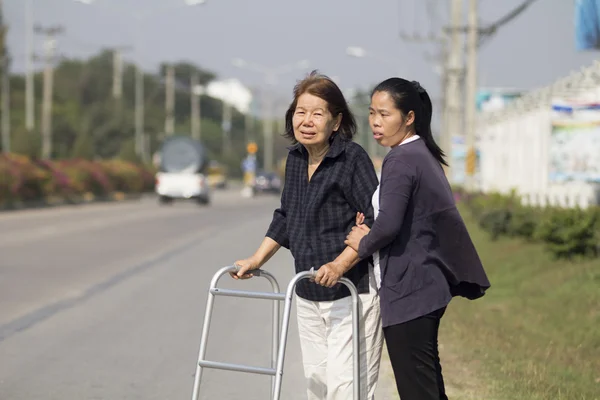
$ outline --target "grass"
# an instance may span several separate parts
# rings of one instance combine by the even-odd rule
[[[600,399],[600,260],[573,262],[553,260],[539,245],[511,239],[490,240],[463,208],[462,213],[485,267],[492,286],[484,298],[474,301],[455,298],[442,321],[440,336],[442,361],[451,399],[526,400],[593,400]]]

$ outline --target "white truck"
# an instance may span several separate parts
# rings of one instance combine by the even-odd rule
[[[172,136],[165,140],[157,156],[157,162],[159,166],[159,170],[156,175],[155,190],[161,204],[168,204],[177,199],[187,199],[194,200],[202,205],[209,205],[211,196],[210,189],[205,172],[208,162],[206,151],[203,145],[198,141],[186,136]]]

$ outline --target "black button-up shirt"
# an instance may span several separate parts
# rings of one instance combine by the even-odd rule
[[[286,163],[285,184],[281,199],[281,207],[274,211],[274,216],[266,235],[290,250],[294,258],[296,273],[310,270],[332,261],[345,249],[345,238],[355,223],[356,212],[365,213],[365,222],[368,226],[372,225],[374,217],[371,201],[378,182],[372,161],[361,146],[351,141],[344,140],[338,135],[334,135],[328,152],[309,182],[308,177],[308,154],[303,145],[297,144],[291,147]],[[300,297],[313,301],[331,301],[351,295],[344,285],[339,284],[331,288],[325,288],[306,279],[300,281],[296,287],[296,292]],[[369,257],[360,262],[344,275],[355,284],[359,293],[369,293]]]

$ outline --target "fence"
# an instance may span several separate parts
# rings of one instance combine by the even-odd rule
[[[479,149],[480,153],[478,183],[482,191],[506,193],[515,190],[526,204],[542,206],[550,205],[585,208],[600,201],[600,61],[546,87],[529,92],[512,101],[500,110],[480,113],[478,117]]]

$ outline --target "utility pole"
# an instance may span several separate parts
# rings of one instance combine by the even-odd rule
[[[423,44],[436,44],[439,48],[439,53],[433,56],[427,55],[426,59],[435,63],[437,67],[435,69],[440,75],[442,87],[442,100],[441,113],[442,117],[441,132],[439,136],[439,144],[446,155],[449,164],[452,164],[451,155],[451,136],[449,129],[448,95],[449,91],[448,86],[450,71],[448,60],[449,58],[449,45],[450,41],[447,34],[448,28],[444,28],[442,34],[431,32],[424,35],[416,32],[411,34],[401,31],[400,36],[404,41]],[[459,9],[462,0],[451,0],[453,8],[452,19],[455,24],[458,20],[459,25],[460,23],[460,13],[457,17],[455,10]],[[431,18],[434,18],[435,10],[429,7],[427,11]],[[446,167],[446,174],[450,177],[449,169]],[[459,96],[459,92],[455,92],[455,96]],[[412,11],[416,14],[416,9]]]
[[[123,112],[122,102],[123,92],[123,60],[122,53],[124,50],[128,50],[131,48],[128,46],[121,46],[113,48],[113,72],[112,79],[113,77],[112,88],[112,96],[114,100],[114,109],[116,120],[120,122],[122,118]]]
[[[264,98],[263,105],[264,109],[263,130],[264,134],[263,157],[263,169],[268,172],[273,171],[274,147],[274,138],[272,114],[273,107],[272,104],[271,87],[267,87],[264,93]]]
[[[113,71],[112,94],[113,98],[118,101],[122,100],[123,86],[123,59],[122,55],[123,51],[132,49],[130,46],[121,46],[113,48]]]
[[[6,153],[10,152],[11,143],[10,138],[10,86],[9,88],[10,81],[9,66],[10,62],[9,55],[6,45],[6,39],[7,27],[4,21],[4,17],[2,12],[3,6],[2,0],[0,0],[0,27],[0,56],[2,60],[2,84],[1,105],[2,117],[1,134],[2,138],[1,142],[2,146],[2,151]]]
[[[445,76],[445,96],[444,118],[443,145],[449,159],[449,164],[452,165],[452,148],[453,136],[462,134],[461,123],[461,93],[463,93],[461,86],[461,76],[463,73],[463,51],[461,29],[463,25],[463,0],[451,0],[451,17],[450,26],[445,36],[449,44],[446,57]],[[445,171],[451,184],[453,180],[452,166]]]
[[[478,42],[479,38],[478,25],[478,0],[469,0],[468,22],[467,45],[466,94],[465,120],[466,128],[466,145],[468,153],[475,154],[476,116],[476,102],[478,71],[478,65],[477,61],[478,55]],[[474,168],[467,168],[466,173],[466,190],[475,190],[474,172]]]
[[[287,109],[286,100],[281,98],[277,101],[278,106],[276,111],[277,115],[276,117],[277,119],[276,130],[277,130],[276,134],[278,135],[282,135],[285,131],[286,127],[286,122],[285,117]]]
[[[135,151],[138,157],[140,157],[143,162],[147,162],[149,158],[149,155],[146,151],[146,136],[144,130],[145,115],[144,98],[144,72],[142,68],[141,53],[141,49],[140,49],[142,41],[141,32],[141,18],[136,13],[135,18],[134,33],[135,37],[134,41],[135,45],[135,114],[134,118],[135,126],[135,134],[134,139]]]
[[[254,118],[252,114],[252,110],[248,110],[248,111],[245,115],[244,125],[245,133],[245,137],[246,143],[249,143],[254,141]]]
[[[139,63],[137,62],[135,72],[135,82],[136,80],[135,89],[135,146],[136,154],[145,161],[144,140],[144,86],[143,85],[144,73]]]
[[[201,138],[201,96],[204,92],[203,87],[199,85],[199,78],[197,72],[193,72],[190,79],[191,109],[191,135],[193,139],[200,140]]]
[[[244,123],[245,137],[246,144],[250,143],[255,141],[255,136],[254,127],[255,129],[254,121],[255,123],[253,114],[255,103],[255,90],[252,88],[250,88],[251,95],[251,99],[248,111],[245,115]]]
[[[113,76],[112,95],[115,100],[120,100],[122,96],[122,52],[120,48],[115,48],[113,51]]]
[[[2,139],[2,149],[5,154],[11,151],[11,140],[10,107],[10,73],[9,69],[10,65],[10,59],[3,42],[2,57],[2,92],[1,96],[2,110],[2,122],[1,131]]]
[[[175,92],[175,69],[173,65],[169,64],[166,68],[165,92],[165,133],[168,137],[174,134],[174,127],[175,123],[174,118]]]
[[[54,58],[54,53],[56,46],[56,36],[64,31],[61,26],[54,26],[46,28],[37,26],[35,31],[46,36],[45,45],[45,61],[44,76],[43,93],[42,116],[42,158],[47,159],[51,158],[52,154],[52,112],[53,90]]]
[[[501,27],[509,23],[529,8],[537,0],[524,0],[492,24],[480,27],[477,20],[478,13],[477,0],[469,0],[469,13],[467,27],[463,23],[463,0],[449,0],[451,17],[450,26],[445,26],[439,38],[433,35],[427,36],[400,34],[404,40],[416,42],[439,42],[442,46],[441,56],[443,67],[441,73],[444,106],[442,111],[443,127],[440,144],[451,162],[452,140],[453,135],[465,135],[466,142],[472,158],[475,151],[477,74],[477,51],[484,41],[497,34]],[[462,36],[467,32],[468,62],[463,86],[463,77],[465,73],[463,62],[463,47],[461,42]],[[461,105],[463,98],[467,104],[465,108],[465,118],[466,128],[464,132],[461,115]],[[473,184],[472,176],[474,172],[474,167],[472,174],[467,170],[466,185]],[[448,179],[452,180],[451,168],[447,168],[446,172]],[[466,85],[466,91],[464,99],[461,95]]]
[[[35,126],[35,120],[34,116],[35,112],[34,101],[34,83],[33,60],[33,35],[34,31],[33,22],[33,13],[32,0],[25,0],[25,30],[26,52],[25,56],[26,76],[26,93],[25,100],[26,122],[26,130],[31,139],[32,132]]]
[[[223,100],[223,105],[222,128],[222,147],[223,155],[227,156],[231,155],[232,151],[231,135],[232,123],[232,107],[227,100]]]

